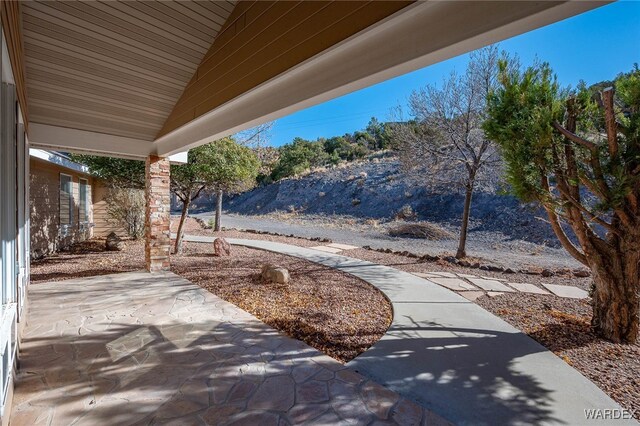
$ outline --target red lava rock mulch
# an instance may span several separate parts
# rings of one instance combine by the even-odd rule
[[[94,239],[74,244],[66,251],[60,252],[38,260],[31,260],[31,283],[47,282],[124,272],[139,271],[145,269],[144,252],[144,244],[143,240],[131,241],[123,241],[123,251],[105,251],[105,244],[103,239]]]
[[[229,257],[213,257],[213,244],[186,243],[182,255],[172,258],[172,271],[193,282],[254,315],[269,325],[307,344],[342,362],[347,362],[363,352],[383,335],[391,323],[392,315],[391,305],[383,294],[369,284],[348,274],[303,260],[283,255],[243,247],[233,246]],[[268,263],[278,265],[289,269],[292,280],[287,284],[263,283],[260,276],[261,266]]]

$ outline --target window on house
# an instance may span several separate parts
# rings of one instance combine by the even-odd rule
[[[79,220],[84,223],[89,223],[89,202],[88,197],[89,193],[88,188],[88,179],[79,179]]]
[[[71,225],[73,221],[73,184],[72,177],[68,175],[60,174],[60,221],[60,225]]]

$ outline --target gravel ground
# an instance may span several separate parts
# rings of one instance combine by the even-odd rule
[[[388,222],[371,219],[362,219],[346,216],[330,216],[280,213],[259,216],[245,216],[233,214],[223,214],[222,223],[224,228],[248,229],[288,235],[292,234],[303,238],[328,238],[337,243],[353,244],[360,246],[369,246],[376,249],[390,249],[396,251],[408,251],[421,255],[453,255],[457,247],[457,238],[434,241],[423,239],[390,237],[387,232],[387,228],[396,225],[395,221]],[[482,259],[497,266],[526,269],[532,266],[551,269],[570,268],[578,268],[582,266],[561,249],[510,238],[500,232],[476,230],[472,227],[468,235],[467,252],[470,256]],[[193,215],[207,222],[212,216],[211,212]],[[457,228],[438,224],[446,230],[457,236]]]
[[[124,241],[122,251],[104,251],[104,240],[89,240],[73,246],[69,250],[52,255],[40,260],[31,261],[31,284],[36,284],[40,282],[47,282],[124,272],[138,271],[145,269],[143,241]]]
[[[184,256],[173,257],[174,270],[206,288],[259,317],[271,325],[282,330],[343,361],[377,340],[387,327],[389,319],[388,305],[379,302],[382,295],[353,277],[296,259],[246,248],[233,247],[232,257],[214,260],[209,257],[210,246],[197,243],[185,243]],[[640,408],[640,345],[619,345],[600,339],[592,331],[589,325],[591,310],[588,300],[565,299],[550,295],[532,295],[521,293],[506,293],[497,297],[482,296],[475,302],[529,335],[551,350],[591,380],[625,408],[632,410]],[[123,252],[102,252],[101,243],[91,242],[79,245],[77,249],[32,263],[32,283],[143,269],[144,264],[142,242],[126,242]],[[349,250],[345,255],[386,265],[410,272],[431,272],[444,271],[505,279],[509,282],[528,283],[539,286],[543,283],[577,286],[588,291],[591,282],[589,278],[579,278],[570,274],[547,277],[517,273],[508,274],[461,267],[442,261],[430,262],[398,255],[363,249]],[[300,275],[300,281],[296,280],[295,289],[287,299],[280,302],[277,286],[266,286],[257,280],[258,266],[267,261],[280,264]],[[275,241],[308,247],[318,245],[318,241],[228,230],[214,235],[231,238],[245,238]],[[323,334],[316,329],[322,310],[346,304],[350,308],[330,319],[330,331]],[[204,230],[196,220],[188,219],[185,230],[190,234],[213,235],[212,230]],[[361,303],[364,296],[374,301],[378,325],[357,322],[368,316],[371,302]],[[362,340],[354,340],[353,334],[341,337],[340,326],[347,330],[366,330]],[[343,288],[340,293],[358,295],[352,301],[344,300],[329,289]],[[213,270],[203,264],[219,261],[228,267]],[[310,311],[319,316],[311,322],[306,315]],[[295,310],[298,303],[307,305],[305,311]],[[314,339],[324,338],[325,344],[314,344]],[[355,243],[341,237],[340,242]]]
[[[212,245],[197,243],[185,243],[182,255],[172,259],[172,271],[256,316],[267,324],[297,339],[301,340],[341,362],[346,362],[354,358],[378,340],[386,331],[391,323],[392,313],[391,305],[382,293],[367,283],[348,274],[302,260],[269,252],[241,247],[232,247],[230,257],[214,258]],[[261,266],[268,263],[288,268],[292,280],[287,284],[263,283],[260,276]]]

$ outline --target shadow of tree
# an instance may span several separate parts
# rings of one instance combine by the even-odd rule
[[[407,326],[392,326],[386,336],[362,355],[350,362],[348,366],[384,384],[391,385],[402,394],[414,399],[426,407],[440,413],[457,424],[494,425],[565,423],[554,416],[554,396],[535,377],[516,371],[513,367],[524,357],[535,357],[547,350],[524,336],[529,342],[520,342],[514,334],[491,330],[468,328],[455,328],[440,324],[415,323]],[[415,358],[419,353],[420,366],[407,362],[407,358]]]
[[[237,240],[234,243],[264,248],[299,257],[350,273],[372,284],[385,293],[394,304],[394,322],[382,339],[347,365],[438,412],[456,423],[465,424],[508,424],[573,423],[584,420],[584,407],[565,394],[581,384],[586,386],[583,391],[598,399],[601,394],[595,387],[538,343],[462,297],[414,275],[376,264],[342,256],[328,255],[272,242],[268,249],[263,243]],[[609,404],[604,396],[601,403]],[[588,403],[586,396],[582,404]]]
[[[31,425],[36,419],[52,424],[280,424],[299,424],[305,421],[321,424],[351,423],[366,424],[412,411],[417,422],[428,415],[421,408],[359,375],[302,343],[284,336],[224,301],[173,275],[117,274],[88,280],[80,279],[40,286],[32,294],[32,316],[21,349],[21,370],[16,382],[12,422]]]

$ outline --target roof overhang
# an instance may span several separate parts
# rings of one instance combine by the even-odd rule
[[[604,1],[569,1],[565,2],[539,1],[490,2],[480,1],[435,1],[415,3],[299,65],[156,140],[155,151],[158,155],[169,155],[292,113],[331,99],[479,48],[573,16],[608,3]]]
[[[98,120],[102,115],[96,112],[92,118],[95,130],[58,117],[52,122],[29,120],[29,141],[35,147],[60,151],[85,153],[141,159],[149,155],[169,156],[208,142],[403,74],[564,19],[603,5],[609,1],[429,1],[417,2],[405,7],[405,3],[380,5],[378,10],[366,9],[369,19],[375,22],[354,34],[345,37],[326,48],[327,38],[318,54],[309,49],[307,56],[285,70],[266,75],[252,86],[242,84],[243,89],[219,104],[198,99],[208,95],[207,90],[224,91],[227,87],[223,82],[207,83],[199,93],[197,84],[206,71],[211,75],[212,55],[224,49],[215,47],[246,27],[235,30],[241,21],[249,26],[249,19],[242,15],[257,3],[240,1],[228,18],[214,44],[204,56],[192,79],[188,83],[181,99],[177,100],[172,115],[180,113],[176,119],[169,116],[159,137],[138,137],[129,135],[112,124],[113,132],[102,132],[113,119],[112,115],[104,123]],[[282,36],[293,28],[305,28],[293,16],[288,18],[292,28],[277,25],[277,14],[270,28],[274,46],[282,47]],[[334,9],[332,21],[327,16],[327,28],[340,24],[340,9]],[[297,14],[306,19],[316,18],[315,27],[323,29],[320,12],[303,15]],[[258,59],[250,55],[244,60],[245,68],[258,68]],[[110,95],[99,101],[111,112]],[[40,47],[40,54],[45,39],[37,37],[31,41]],[[282,4],[274,3],[263,9],[285,8]],[[314,33],[307,33],[306,40],[315,43]],[[46,81],[41,81],[35,93],[46,87]],[[225,63],[225,58],[215,59],[214,66]],[[321,34],[331,38],[332,32],[325,29]],[[289,50],[275,50],[280,55],[287,55]],[[70,93],[67,86],[62,93],[67,98]],[[376,2],[371,2],[365,7],[376,8]],[[35,17],[31,13],[31,32]],[[189,89],[191,98],[183,99]],[[83,8],[82,2],[72,7]],[[351,15],[365,16],[358,11]],[[334,3],[326,2],[327,9]],[[70,118],[78,112],[76,107]],[[30,62],[40,60],[35,56]],[[227,49],[231,56],[235,51]]]
[[[145,160],[149,154],[148,141],[138,140],[130,138],[55,126],[33,123],[30,128],[29,137],[30,147],[42,150],[54,150],[84,154],[88,154],[139,160]],[[183,164],[187,162],[187,150],[167,154],[171,163],[176,164]]]
[[[86,174],[90,174],[89,168],[84,165],[76,163],[65,157],[56,153],[50,152],[45,150],[39,149],[30,148],[29,153],[30,157],[39,159],[46,162],[80,173]]]

